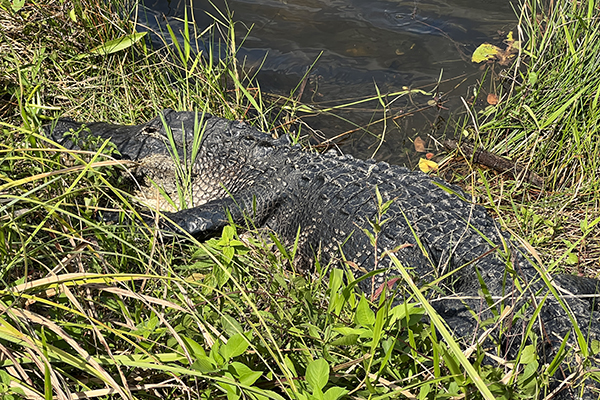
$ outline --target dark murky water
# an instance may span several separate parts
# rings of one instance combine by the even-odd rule
[[[301,97],[304,102],[327,106],[376,95],[375,84],[382,93],[399,92],[405,87],[433,90],[442,72],[445,82],[440,85],[444,108],[426,106],[431,96],[418,95],[396,99],[386,116],[401,116],[410,111],[411,116],[386,120],[385,141],[375,157],[393,163],[414,165],[418,158],[411,140],[418,135],[425,140],[428,134],[440,137],[443,129],[455,129],[445,123],[449,112],[458,112],[464,108],[460,97],[468,97],[482,74],[479,66],[470,62],[470,54],[482,42],[498,43],[517,24],[511,1],[443,0],[398,1],[335,0],[229,0],[228,5],[236,20],[252,28],[238,54],[248,68],[262,65],[259,81],[263,90],[286,95],[299,83],[309,67],[318,59],[309,73],[309,79]],[[376,136],[384,132],[384,124],[369,124],[384,117],[376,100],[353,109],[336,112],[337,117],[316,117],[305,120],[326,137],[332,137],[360,126],[367,127]],[[377,138],[362,129],[345,136],[340,145],[343,151],[362,157],[370,157],[377,146]],[[146,0],[149,8],[170,17],[183,15],[184,1]],[[205,12],[215,13],[210,1],[196,0],[193,4],[197,24],[206,26],[213,21]],[[215,0],[216,6],[224,10],[224,3]],[[241,26],[238,32],[241,37],[246,33]]]

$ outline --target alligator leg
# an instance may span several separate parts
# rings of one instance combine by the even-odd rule
[[[232,197],[214,200],[199,206],[172,213],[164,213],[166,221],[164,225],[166,229],[174,231],[182,230],[198,238],[207,238],[217,235],[229,222],[229,215],[235,224],[244,224],[248,220],[260,227],[263,222],[281,202],[285,194],[276,190],[264,188],[248,192],[241,192]],[[262,193],[261,196],[255,193]]]
[[[236,205],[234,199],[226,199],[224,200],[213,201],[198,207],[183,210],[173,213],[164,213],[165,219],[162,224],[167,230],[176,231],[183,231],[193,236],[200,238],[207,238],[213,236],[223,229],[229,223],[228,212],[234,222],[239,223],[243,221],[244,214],[240,207]]]

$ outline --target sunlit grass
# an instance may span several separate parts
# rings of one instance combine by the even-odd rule
[[[39,399],[84,397],[165,398],[335,399],[345,395],[357,398],[503,398],[515,393],[525,399],[545,392],[544,383],[558,362],[541,369],[530,359],[518,373],[513,364],[485,365],[474,347],[464,356],[421,292],[434,289],[410,287],[406,301],[369,300],[356,291],[356,276],[331,266],[318,266],[319,276],[307,277],[294,272],[294,248],[286,248],[274,235],[252,232],[242,238],[234,227],[227,227],[221,236],[205,243],[168,239],[135,216],[138,211],[129,194],[123,163],[112,158],[108,143],[98,152],[66,152],[40,134],[40,125],[62,113],[82,121],[109,121],[132,124],[150,119],[162,108],[204,111],[234,119],[255,115],[253,122],[266,131],[277,125],[269,116],[289,122],[302,112],[328,113],[354,104],[318,108],[301,105],[292,98],[281,100],[278,110],[266,100],[257,82],[236,61],[236,26],[227,14],[218,14],[213,25],[198,33],[191,16],[184,18],[183,31],[166,30],[174,45],[158,51],[143,41],[135,42],[132,22],[114,15],[120,4],[80,2],[26,3],[20,13],[28,12],[29,33],[17,29],[27,20],[4,2],[1,9],[2,105],[0,164],[0,271],[4,288],[0,292],[0,395]],[[480,139],[496,150],[509,143],[551,183],[552,190],[589,194],[589,209],[594,210],[596,161],[577,156],[596,150],[598,92],[589,89],[598,81],[586,64],[597,47],[594,8],[567,9],[565,13],[553,12],[542,25],[534,25],[536,10],[526,7],[521,24],[531,40],[522,53],[531,60],[526,68],[514,69],[516,87],[507,103],[480,116]],[[538,205],[498,196],[483,174],[481,178],[490,207],[501,214],[509,206],[529,238],[552,228],[552,240],[560,234],[553,219],[538,212]],[[591,213],[577,225],[584,232],[573,238],[563,235],[570,256],[585,239],[593,240],[596,221]],[[410,90],[367,98],[385,110],[396,97],[424,93]],[[91,52],[118,38],[125,40],[123,49],[111,53]],[[111,210],[121,211],[122,219],[111,225],[101,221],[101,213]],[[567,95],[558,95],[559,81],[573,86]],[[431,323],[420,321],[427,312]],[[523,341],[519,358],[529,342]]]
[[[600,51],[600,37],[598,1],[572,2],[553,2],[553,9],[548,9],[540,1],[526,1],[519,14],[520,24],[514,34],[521,42],[521,51],[511,68],[501,70],[492,66],[499,79],[492,83],[500,97],[500,103],[479,112],[473,111],[466,120],[464,128],[457,129],[460,136],[475,143],[479,147],[509,158],[544,178],[543,188],[532,187],[523,179],[507,179],[496,174],[475,169],[461,172],[463,184],[472,189],[509,226],[543,252],[544,260],[554,260],[571,251],[573,243],[581,242],[578,251],[570,253],[561,267],[592,276],[597,276],[597,261],[600,251],[597,235],[588,231],[587,225],[598,216],[600,169],[597,155],[599,150],[600,102],[600,61],[597,56]],[[482,89],[480,96],[485,99]]]

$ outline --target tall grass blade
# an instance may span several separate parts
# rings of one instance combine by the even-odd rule
[[[131,47],[138,42],[145,36],[146,36],[147,32],[143,32],[137,33],[138,32],[131,34],[120,37],[120,38],[109,41],[102,45],[90,50],[89,55],[100,55],[104,56],[118,52],[127,49]]]
[[[490,391],[483,380],[465,356],[451,334],[446,327],[445,323],[429,303],[418,287],[414,283],[410,275],[403,266],[394,254],[390,254],[391,259],[413,294],[425,309],[431,319],[434,326],[439,331],[454,355],[460,364],[464,369],[480,392],[486,400],[496,400]]]

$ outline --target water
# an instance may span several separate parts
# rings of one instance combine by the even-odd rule
[[[468,99],[483,73],[478,65],[471,63],[470,57],[474,49],[483,42],[500,43],[507,32],[516,26],[516,18],[510,1],[450,0],[409,1],[327,0],[231,0],[227,4],[235,19],[251,29],[238,55],[248,69],[256,68],[262,64],[259,80],[262,90],[287,95],[300,82],[308,67],[318,60],[311,70],[302,98],[303,102],[324,106],[346,103],[359,98],[377,95],[375,84],[381,93],[399,92],[405,87],[433,90],[442,72],[444,81],[439,88],[443,101],[443,108],[427,106],[431,96],[417,95],[396,100],[385,116],[401,116],[383,123],[371,124],[384,116],[376,100],[352,109],[336,112],[334,116],[306,117],[305,121],[315,130],[312,140],[320,141],[354,129],[336,142],[344,152],[360,157],[371,157],[384,130],[386,139],[374,158],[413,167],[422,154],[416,152],[411,140],[418,136],[427,141],[427,147],[435,153],[435,144],[428,136],[441,137],[445,130],[454,130],[446,122],[450,113],[455,114],[465,109],[461,97]],[[148,7],[169,17],[183,16],[184,2],[149,0]],[[212,21],[205,12],[215,13],[210,1],[194,1],[193,6],[198,24],[206,26]],[[213,3],[222,10],[226,6],[217,0]],[[238,30],[241,40],[246,31],[241,26]]]

